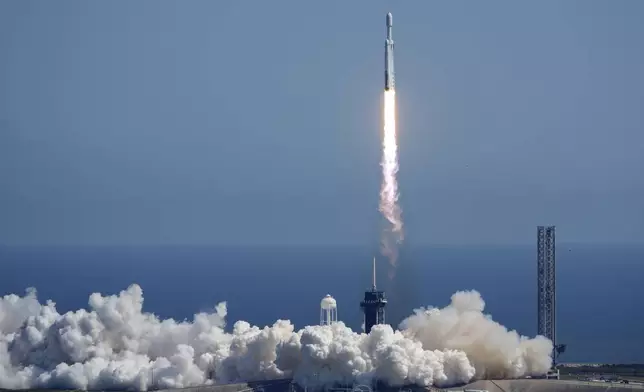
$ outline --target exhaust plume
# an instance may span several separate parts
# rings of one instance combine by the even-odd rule
[[[0,388],[131,389],[143,391],[154,388],[174,388],[241,381],[254,381],[293,377],[298,383],[312,387],[339,382],[368,382],[376,378],[392,385],[410,384],[448,386],[480,378],[519,377],[546,373],[551,364],[552,342],[544,337],[529,339],[507,329],[483,314],[484,302],[477,291],[456,292],[446,308],[419,309],[402,323],[400,332],[387,325],[376,325],[370,334],[356,333],[342,323],[324,326],[308,326],[298,331],[289,321],[279,320],[272,325],[260,328],[238,320],[230,332],[225,332],[226,302],[218,304],[213,313],[197,313],[191,322],[160,318],[143,310],[143,291],[137,284],[116,295],[104,296],[96,292],[89,297],[89,308],[60,314],[51,300],[41,305],[33,288],[24,296],[8,295],[0,299]]]
[[[395,90],[386,90],[384,93],[384,118],[383,149],[381,167],[382,165],[382,181],[380,195],[379,209],[386,221],[386,226],[383,232],[382,239],[382,252],[389,260],[391,268],[390,271],[390,278],[394,278],[398,260],[398,246],[403,240],[403,224],[401,214],[401,210],[398,204],[398,186],[396,176],[398,171],[398,167],[396,125],[396,109]]]

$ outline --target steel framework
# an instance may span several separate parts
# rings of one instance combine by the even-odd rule
[[[554,346],[553,357],[553,366],[557,349],[556,340],[556,314],[555,310],[556,304],[556,274],[555,247],[555,226],[537,226],[537,258],[538,280],[538,334],[546,337],[552,341]]]

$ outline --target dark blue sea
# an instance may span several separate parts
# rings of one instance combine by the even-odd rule
[[[87,307],[88,296],[95,291],[105,294],[117,293],[135,282],[143,288],[145,300],[144,309],[165,318],[190,319],[195,312],[212,310],[219,301],[228,301],[229,325],[240,318],[261,326],[271,324],[277,319],[290,319],[298,327],[319,322],[319,302],[328,293],[337,299],[340,319],[358,331],[361,323],[359,303],[364,290],[370,286],[371,249],[344,247],[62,247],[0,248],[0,295],[11,293],[23,294],[27,287],[37,287],[40,300],[53,299],[60,312]],[[595,362],[644,363],[644,247],[618,246],[559,245],[557,253],[557,306],[558,342],[567,344],[567,351],[560,359],[565,362]],[[380,264],[379,280],[390,299],[387,320],[395,324],[419,306],[445,306],[455,291],[477,289],[486,301],[486,312],[509,328],[531,336],[536,335],[536,267],[534,246],[517,247],[442,247],[403,249],[395,279],[389,279],[386,264]]]

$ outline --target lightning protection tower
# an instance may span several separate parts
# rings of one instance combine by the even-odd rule
[[[383,324],[385,323],[385,307],[387,303],[384,291],[378,291],[376,288],[376,263],[374,257],[373,262],[373,278],[371,290],[364,293],[364,298],[360,304],[364,314],[364,323],[365,333],[369,333],[374,325]]]
[[[321,300],[320,313],[320,325],[329,325],[337,323],[337,303],[335,299],[328,294]]]
[[[556,299],[556,278],[555,274],[556,270],[555,253],[555,226],[537,226],[537,239],[538,305],[538,334],[546,337],[552,341],[555,349],[553,352],[553,368],[557,349],[556,338],[556,315],[555,311]]]

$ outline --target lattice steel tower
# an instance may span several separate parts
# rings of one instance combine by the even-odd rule
[[[555,356],[557,351],[556,338],[556,280],[555,241],[555,226],[537,226],[537,258],[538,280],[538,334],[546,337],[552,341],[555,349],[553,351],[553,367]]]

